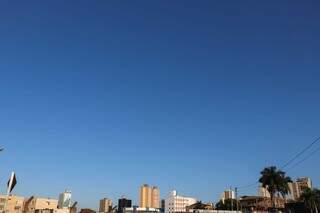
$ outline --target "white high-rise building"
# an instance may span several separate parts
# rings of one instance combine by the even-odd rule
[[[61,209],[66,208],[70,208],[71,206],[71,191],[65,190],[65,192],[61,193],[59,196],[58,208]]]
[[[186,197],[178,195],[176,190],[175,190],[171,192],[165,201],[165,213],[185,212],[186,212],[186,207],[196,203],[197,201],[197,199],[189,197]]]

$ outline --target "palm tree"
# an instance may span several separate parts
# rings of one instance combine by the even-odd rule
[[[273,209],[275,206],[274,198],[276,194],[281,195],[284,199],[287,194],[288,194],[289,190],[288,182],[292,182],[292,181],[290,177],[286,176],[285,172],[279,170],[274,166],[270,166],[272,167],[263,168],[265,169],[261,171],[261,176],[259,180],[259,181],[262,185],[262,187],[266,188],[270,194],[270,196]]]
[[[281,180],[278,188],[278,191],[285,200],[287,194],[289,194],[290,190],[288,182],[289,183],[293,182],[292,181],[290,177],[284,175],[286,174],[283,171],[282,178],[279,180]],[[281,174],[281,171],[280,172]]]
[[[311,213],[318,213],[318,212],[320,209],[320,190],[318,189],[314,189],[306,188],[303,192],[300,197],[300,200],[304,202],[305,206],[309,209]]]

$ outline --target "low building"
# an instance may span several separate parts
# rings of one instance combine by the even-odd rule
[[[159,213],[160,211],[160,209],[156,208],[143,208],[135,206],[134,207],[126,208],[123,209],[123,213]]]
[[[53,212],[56,213],[70,213],[70,208],[65,208],[59,209],[58,207],[58,209]]]
[[[5,210],[5,212],[14,213],[21,213],[23,212],[24,204],[24,198],[19,196],[11,195],[8,196],[4,195],[0,195],[0,212],[2,212]],[[5,208],[4,210],[5,204],[7,201],[6,210]]]
[[[71,207],[70,209],[70,213],[77,213],[77,202],[74,202]]]
[[[165,213],[171,213],[182,212],[186,212],[186,207],[196,203],[197,201],[195,198],[187,197],[179,195],[178,195],[176,190],[173,190],[165,201]]]
[[[96,211],[93,211],[95,210],[84,208],[86,209],[82,209],[81,208],[80,213],[96,213]]]
[[[185,213],[241,213],[238,211],[239,212],[235,211],[221,210],[216,210],[214,209],[215,207],[214,203],[206,203],[198,202],[194,204],[189,206],[186,208],[187,212]]]
[[[212,203],[206,203],[198,202],[196,203],[186,207],[186,212],[202,212],[198,210],[214,210],[214,204]]]
[[[46,212],[52,213],[56,213],[58,208],[58,200],[49,198],[38,198],[33,196],[31,197],[25,201],[24,213],[48,213]]]
[[[266,210],[269,208],[273,207],[272,203],[271,198],[258,196],[244,196],[240,198],[240,205],[243,210]],[[276,197],[274,198],[275,206],[278,209],[283,209],[285,206],[285,200],[282,198]]]

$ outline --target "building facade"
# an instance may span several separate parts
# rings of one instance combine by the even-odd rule
[[[96,213],[96,211],[93,211],[95,210],[84,208],[86,209],[82,209],[81,208],[80,213]]]
[[[165,199],[161,199],[160,210],[162,212],[166,211],[165,210]]]
[[[101,200],[100,199],[99,212],[102,213],[107,213],[112,211],[112,206],[113,204],[111,199],[105,198]]]
[[[58,200],[54,199],[46,198],[37,198],[32,196],[32,197],[25,201],[25,205],[24,210],[25,213],[32,213],[39,212],[37,213],[53,212],[53,213],[57,212],[58,206]]]
[[[126,208],[124,208],[123,213],[158,213],[161,211],[157,208],[143,208],[135,206],[134,207]]]
[[[186,207],[186,212],[190,212],[192,213],[197,212],[195,213],[204,212],[211,212],[209,211],[214,210],[214,203],[206,203],[198,202],[196,203]]]
[[[165,213],[171,213],[182,212],[186,212],[186,207],[196,203],[197,201],[195,198],[187,197],[179,195],[178,195],[176,190],[175,190],[171,192],[165,201]]]
[[[236,199],[235,193],[236,192],[230,189],[226,190],[221,194],[220,200],[224,203],[225,200],[234,199]]]
[[[291,199],[296,200],[298,200],[305,189],[310,188],[308,189],[312,189],[312,183],[310,178],[308,177],[300,177],[302,178],[297,178],[297,180],[291,183],[289,183],[289,187],[291,198]]]
[[[0,195],[0,212],[3,212],[5,209],[5,212],[14,213],[22,213],[24,208],[24,198],[19,196],[11,195],[8,196],[4,195]],[[5,208],[5,204],[7,201],[6,209],[3,208]]]
[[[159,188],[155,186],[151,187],[149,185],[145,184],[144,185],[140,187],[140,198],[139,207],[144,208],[160,208],[160,193]]]
[[[128,208],[132,207],[132,201],[129,199],[124,198],[126,197],[122,197],[122,198],[118,200],[118,213],[122,213],[124,209],[124,208]]]
[[[151,208],[155,208],[159,209],[160,207],[160,191],[158,187],[154,186],[151,189]]]
[[[251,211],[260,210],[266,210],[269,208],[273,207],[273,205],[271,200],[272,199],[267,197],[253,196],[244,196],[240,198],[240,205],[243,210]],[[279,197],[275,197],[274,200],[274,202],[275,208],[282,209],[285,207],[285,199]]]

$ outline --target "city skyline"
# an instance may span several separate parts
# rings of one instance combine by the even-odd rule
[[[258,189],[256,193],[243,194],[243,196],[239,196],[237,189],[233,188],[225,189],[221,194],[220,198],[216,200],[209,200],[204,202],[198,198],[181,195],[175,188],[165,196],[160,198],[159,194],[160,190],[157,186],[150,186],[147,184],[143,184],[139,189],[139,193],[140,197],[137,203],[132,203],[132,199],[123,195],[117,198],[106,198],[100,199],[97,206],[92,206],[88,208],[82,204],[80,204],[76,201],[71,199],[72,195],[70,190],[66,190],[59,194],[58,198],[51,196],[46,197],[46,198],[33,195],[29,197],[25,197],[14,193],[10,193],[10,201],[8,207],[10,209],[18,208],[19,210],[24,209],[30,209],[30,200],[37,200],[36,202],[31,204],[32,205],[40,206],[45,208],[48,207],[58,209],[63,213],[72,209],[72,211],[77,210],[77,204],[80,209],[91,209],[97,211],[99,208],[99,213],[115,213],[115,209],[118,213],[122,213],[122,205],[126,206],[126,211],[130,212],[137,207],[141,212],[145,211],[160,212],[161,208],[165,206],[165,213],[185,212],[188,207],[199,202],[205,205],[209,205],[211,207],[219,202],[224,202],[227,200],[245,200],[251,196],[262,199],[270,199],[270,193],[259,184],[256,188]],[[302,176],[304,177],[299,177],[288,185],[288,192],[286,195],[286,199],[293,201],[299,201],[299,198],[303,190],[307,189],[313,189],[312,181],[310,177]],[[5,199],[5,195],[0,194],[1,199],[0,206],[2,206]],[[157,190],[156,199],[152,194],[155,189]],[[118,201],[118,206],[113,205],[113,201]],[[154,202],[159,202],[155,206]],[[167,205],[166,206],[163,202],[164,200]]]
[[[161,206],[151,206],[153,200],[151,191],[156,189],[158,198],[159,188],[155,186],[150,186],[147,184],[143,184],[140,188],[140,196],[139,205],[131,203],[131,199],[123,196],[116,198],[106,198],[100,199],[98,207],[91,207],[89,208],[100,213],[121,213],[122,211],[120,206],[124,205],[127,207],[124,212],[133,212],[136,207],[140,211],[146,213],[150,210],[152,212],[172,213],[179,212],[184,212],[192,206],[200,203],[211,209],[216,204],[220,202],[224,202],[231,199],[236,200],[243,200],[244,202],[252,196],[255,198],[266,199],[270,199],[269,191],[261,186],[258,186],[257,194],[252,194],[240,197],[236,193],[232,188],[223,191],[219,200],[203,202],[197,198],[182,195],[176,190],[170,191],[164,199],[156,199],[159,205],[161,202]],[[15,194],[10,194],[9,198],[8,209],[14,209],[30,211],[36,208],[49,208],[58,209],[61,213],[65,213],[71,211],[73,212],[77,210],[77,204],[82,209],[88,209],[75,201],[71,199],[72,195],[70,190],[66,190],[60,194],[58,198],[50,197],[45,198],[34,196],[28,197],[18,196]],[[298,201],[302,191],[303,190],[308,188],[313,190],[312,181],[309,177],[299,177],[291,183],[289,183],[289,192],[286,196],[286,199],[293,201]],[[5,195],[0,194],[0,205],[2,210]],[[112,202],[118,199],[118,206],[115,206]],[[162,206],[165,206],[165,212],[161,211]],[[162,203],[164,200],[167,205]],[[120,202],[126,202],[125,203],[120,204]],[[292,186],[297,184],[297,186]],[[31,202],[33,200],[36,202]]]
[[[275,165],[279,168],[319,136],[320,104],[320,49],[319,2],[303,3],[289,1],[247,2],[231,1],[226,2],[202,1],[143,1],[107,2],[79,0],[75,3],[59,0],[52,2],[31,1],[15,3],[9,1],[0,2],[0,43],[0,147],[5,149],[0,153],[0,186],[4,192],[10,171],[16,171],[18,181],[13,193],[24,196],[38,195],[42,197],[57,196],[65,189],[70,189],[73,194],[72,198],[86,207],[96,207],[100,199],[105,197],[118,198],[124,195],[139,205],[139,186],[144,183],[158,186],[164,199],[172,189],[204,201],[217,200],[223,191],[231,187],[243,186],[257,181],[263,167]],[[293,179],[303,176],[311,177],[314,187],[320,187],[320,171],[314,167],[320,163],[320,156],[318,152],[301,164],[283,169]],[[239,190],[240,194],[257,193],[257,188]],[[299,160],[309,155],[318,148],[319,144],[306,152]]]

